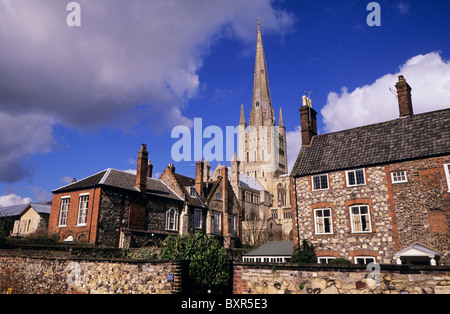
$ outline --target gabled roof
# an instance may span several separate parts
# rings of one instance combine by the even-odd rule
[[[205,207],[206,201],[206,199],[202,197],[197,193],[201,191],[197,191],[196,196],[192,196],[191,197],[189,188],[191,187],[195,187],[195,179],[185,176],[180,174],[174,173],[175,178],[177,179],[178,183],[182,185],[186,190],[185,195],[186,193],[186,200],[190,206],[191,205],[198,207]]]
[[[294,251],[293,241],[272,241],[266,243],[254,250],[247,253],[243,254],[243,256],[292,256]]]
[[[108,186],[130,191],[139,192],[135,185],[136,175],[113,169],[106,169],[106,170],[60,188],[52,191],[54,193],[58,193],[91,188],[95,186]],[[147,194],[168,198],[180,201],[183,199],[161,181],[153,178],[147,178]]]
[[[38,214],[50,214],[51,210],[51,203],[35,203],[33,202],[28,205],[35,210]]]
[[[427,256],[432,257],[436,256],[440,256],[444,255],[440,252],[423,245],[419,243],[417,243],[400,251],[399,251],[394,254],[394,257],[407,256]]]
[[[314,136],[310,146],[303,146],[291,173],[291,176],[297,177],[334,171],[399,162],[404,161],[450,154],[450,109],[442,110],[415,115],[394,120],[341,131]]]

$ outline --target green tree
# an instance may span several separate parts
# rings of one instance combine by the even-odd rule
[[[314,245],[310,244],[305,240],[303,240],[302,245],[298,248],[296,248],[293,255],[291,259],[291,263],[307,264],[310,263],[317,263],[317,258]]]
[[[223,285],[228,283],[230,279],[228,256],[227,252],[222,242],[215,238],[201,234],[196,234],[183,237],[177,236],[171,236],[165,239],[162,243],[160,254],[160,259],[190,260],[190,276],[194,283],[199,286],[216,285]]]

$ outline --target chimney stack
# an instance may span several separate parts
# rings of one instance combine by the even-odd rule
[[[203,178],[204,166],[204,162],[200,159],[196,164],[195,184],[195,188],[196,188],[198,194],[203,197],[204,196],[203,189]]]
[[[142,143],[141,148],[141,149],[138,153],[137,169],[136,182],[135,184],[137,188],[142,192],[140,193],[146,193],[146,187],[148,172],[148,156],[147,145]]]
[[[399,75],[399,80],[396,85],[398,100],[399,107],[400,117],[405,117],[414,115],[413,110],[412,101],[411,90],[412,90],[410,86],[406,81],[406,80],[403,75]]]
[[[153,172],[153,166],[151,161],[149,161],[148,165],[148,169],[147,176],[148,178],[152,178]]]
[[[306,96],[303,96],[303,105],[300,109],[301,121],[302,145],[301,146],[310,145],[312,140],[313,136],[317,135],[317,123],[316,119],[317,113],[312,107],[311,99]]]

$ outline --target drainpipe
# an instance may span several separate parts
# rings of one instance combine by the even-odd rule
[[[93,213],[95,198],[95,192],[97,187],[98,186],[94,185],[93,192],[93,196],[91,206],[90,221],[89,226],[88,239],[88,243],[90,243],[91,230],[92,226],[92,221]]]
[[[297,195],[296,181],[296,177],[293,177],[294,183],[295,201],[296,216],[297,222],[297,233],[298,241],[297,246],[298,244],[298,249],[300,249],[300,240],[299,223],[299,216],[297,200],[298,200]]]

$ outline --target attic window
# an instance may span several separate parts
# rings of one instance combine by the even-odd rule
[[[195,186],[191,186],[190,189],[190,196],[192,197],[196,197],[197,193]]]

